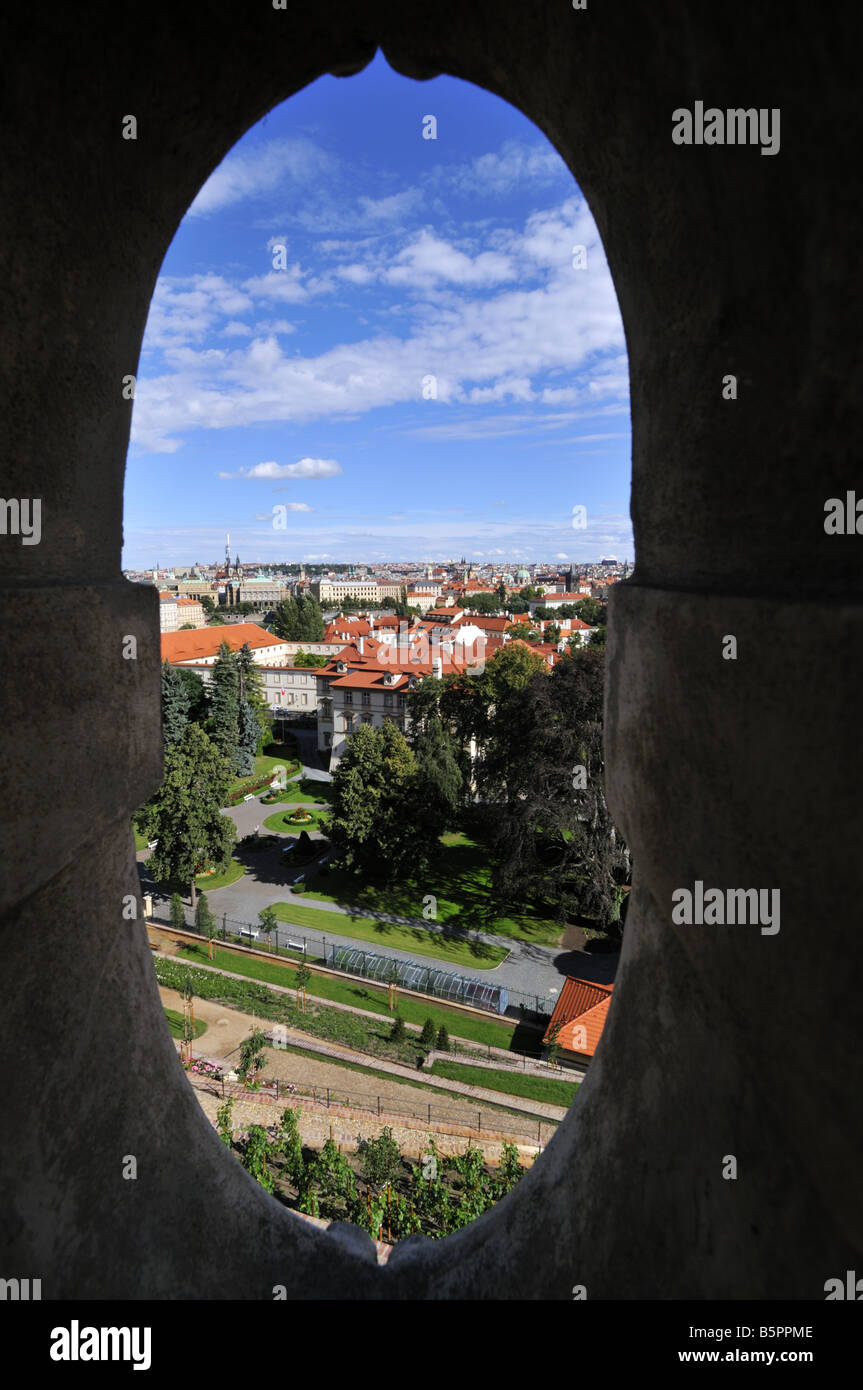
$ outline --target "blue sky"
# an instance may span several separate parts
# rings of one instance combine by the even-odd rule
[[[519,111],[472,85],[445,76],[422,84],[398,76],[379,55],[363,73],[345,80],[326,76],[271,112],[231,150],[190,206],[166,255],[150,310],[139,367],[126,478],[124,568],[204,563],[223,556],[225,531],[243,560],[383,561],[467,558],[482,562],[633,558],[629,506],[631,451],[627,358],[617,300],[593,219],[570,173],[543,135]],[[571,525],[576,506],[587,508],[587,528]],[[437,139],[423,139],[426,116],[435,116]],[[576,246],[586,247],[585,267],[575,268]]]

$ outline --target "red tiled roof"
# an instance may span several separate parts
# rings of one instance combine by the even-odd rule
[[[471,623],[485,631],[502,633],[515,624],[505,617],[497,617],[468,613],[467,616]]]
[[[567,977],[543,1039],[543,1043],[548,1043],[554,1028],[561,1023],[558,1043],[562,1048],[588,1056],[594,1055],[605,1022],[614,985],[602,985],[571,977]]]
[[[225,641],[234,652],[247,643],[252,650],[281,645],[282,639],[251,623],[241,623],[162,634],[161,641],[161,657],[170,663],[187,662],[217,655],[220,645]]]

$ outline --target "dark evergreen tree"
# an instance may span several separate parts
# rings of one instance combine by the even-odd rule
[[[433,1020],[431,1018],[427,1018],[424,1023],[420,1039],[420,1046],[429,1051],[435,1048],[437,1033]]]
[[[323,640],[324,628],[323,618],[320,607],[313,595],[308,591],[299,599],[298,630],[296,635],[298,640],[317,642]]]
[[[529,897],[554,905],[562,921],[576,913],[606,926],[616,918],[620,903],[620,886],[630,874],[629,850],[614,826],[604,798],[602,737],[604,653],[586,648],[561,661],[550,674],[535,677],[507,701],[506,716],[516,733],[506,743],[499,731],[494,750],[497,800],[486,830],[496,865],[492,877],[501,900],[515,903]]]
[[[416,822],[423,829],[429,854],[436,855],[440,836],[457,822],[461,808],[464,779],[458,763],[453,737],[445,727],[439,715],[437,711],[426,718],[423,726],[412,734],[411,744],[417,766],[414,811]]]
[[[271,740],[271,724],[259,668],[255,662],[249,644],[245,643],[235,654],[239,683],[239,700],[241,707],[244,701],[251,707],[257,729],[256,747],[253,752],[261,752],[263,743]]]
[[[220,646],[218,655],[212,668],[211,699],[212,740],[221,754],[226,758],[230,766],[235,767],[239,737],[239,677],[234,655],[227,643],[223,642]]]
[[[175,671],[183,683],[189,701],[188,722],[204,725],[209,717],[209,703],[206,686],[202,678],[196,672],[184,667],[175,667]]]
[[[239,706],[238,738],[234,768],[238,776],[245,777],[250,776],[254,771],[254,761],[261,734],[259,726],[249,703],[245,701]]]
[[[272,623],[272,633],[285,641],[297,640],[297,629],[299,617],[297,603],[293,595],[281,600],[276,607]]]
[[[165,747],[172,746],[181,740],[188,722],[190,702],[186,687],[177,669],[164,660],[161,671],[161,699],[163,738]]]
[[[181,742],[165,750],[165,778],[159,791],[142,813],[146,835],[159,842],[147,862],[149,871],[156,882],[183,881],[190,884],[192,905],[196,902],[195,876],[206,867],[221,869],[227,867],[235,839],[234,823],[220,812],[227,799],[232,777],[230,764],[198,725],[188,725]]]

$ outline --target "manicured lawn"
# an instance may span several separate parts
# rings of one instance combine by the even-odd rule
[[[328,804],[331,784],[324,782],[318,782],[306,779],[289,781],[282,794],[282,799],[287,802]]]
[[[485,847],[461,832],[454,832],[442,837],[443,852],[439,862],[414,881],[407,879],[385,888],[375,887],[342,870],[333,869],[324,877],[317,876],[305,895],[310,898],[368,910],[384,911],[421,919],[426,894],[433,894],[437,901],[436,922],[476,928],[489,933],[554,946],[559,945],[562,929],[559,923],[544,918],[532,908],[506,916],[497,914],[490,906],[491,871]]]
[[[329,814],[327,810],[309,812],[312,820],[301,822],[290,822],[290,811],[280,811],[265,817],[264,824],[266,829],[281,833],[300,834],[303,829],[311,831],[319,829],[321,819]]]
[[[430,1070],[432,1074],[471,1085],[480,1086],[539,1102],[566,1107],[572,1103],[580,1083],[536,1077],[513,1071],[490,1069],[458,1064],[436,1059]]]
[[[172,1038],[181,1039],[182,1035],[183,1015],[177,1011],[165,1008],[164,1011]],[[196,1018],[194,1025],[194,1038],[199,1038],[208,1029],[205,1021]]]
[[[136,852],[140,851],[147,848],[149,842],[146,836],[141,834],[133,823],[133,828]]]
[[[245,865],[232,858],[226,870],[206,876],[202,874],[196,876],[195,881],[196,888],[207,893],[229,885],[237,881],[246,871]],[[170,881],[158,881],[158,888],[167,895],[177,891],[184,900],[189,895],[189,885],[187,881],[168,880]]]
[[[431,1017],[437,1028],[444,1026],[451,1035],[460,1039],[509,1049],[514,1030],[492,1019],[475,1018],[447,1008],[430,999],[428,1003],[398,993],[395,1009],[407,1023],[422,1024]],[[178,955],[191,963],[209,964],[268,983],[295,988],[295,971],[290,965],[264,961],[256,957],[218,947],[214,948],[215,959],[208,962],[206,947],[195,944],[182,947]],[[334,1003],[346,1004],[393,1018],[388,1006],[386,989],[314,973],[307,987],[307,994]]]
[[[195,878],[196,887],[208,893],[236,882],[245,872],[245,866],[233,858],[226,870],[209,876],[200,875]]]
[[[272,906],[280,920],[297,926],[372,943],[376,951],[383,952],[393,948],[443,961],[453,966],[481,970],[492,970],[507,957],[507,949],[471,940],[452,938],[417,927],[400,925],[352,914],[341,914],[315,908],[304,907],[294,902],[274,902]]]

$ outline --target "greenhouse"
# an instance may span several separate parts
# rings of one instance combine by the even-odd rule
[[[328,964],[334,968],[386,984],[392,983],[439,998],[468,1005],[501,1014],[506,1012],[508,1001],[508,993],[505,987],[444,970],[436,966],[374,954],[357,947],[333,947],[329,953]]]

